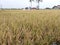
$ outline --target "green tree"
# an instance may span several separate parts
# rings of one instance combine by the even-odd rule
[[[36,0],[37,4],[38,2],[37,9],[39,9],[39,2],[42,2],[42,0]]]
[[[33,0],[29,0],[29,1],[31,4],[30,9],[32,6],[32,1],[35,1]]]

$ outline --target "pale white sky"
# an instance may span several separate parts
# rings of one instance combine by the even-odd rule
[[[29,0],[0,0],[0,7],[7,8],[18,8],[29,7],[30,5],[30,4]],[[51,8],[55,5],[60,5],[60,0],[43,0],[43,2],[40,2],[40,8],[50,7]],[[37,3],[36,2],[32,2],[32,6],[35,7],[37,6]],[[2,5],[2,6],[1,7],[1,5]]]

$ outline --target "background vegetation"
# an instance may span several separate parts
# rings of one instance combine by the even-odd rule
[[[18,10],[0,10],[0,45],[49,45],[51,41],[60,40],[60,10],[29,10],[31,11],[27,10],[29,11],[25,10],[26,11]]]

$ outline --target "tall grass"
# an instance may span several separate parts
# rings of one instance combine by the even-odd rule
[[[29,11],[25,10],[26,11],[18,10],[1,10],[0,13],[0,45],[49,45],[51,41],[56,40],[60,40],[60,10],[33,10]]]

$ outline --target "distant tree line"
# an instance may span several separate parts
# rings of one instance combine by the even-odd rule
[[[51,8],[47,7],[44,9],[60,9],[60,5],[56,5],[58,6],[54,6]]]
[[[0,10],[27,10],[31,9],[28,7],[24,7],[26,8],[0,8]],[[56,6],[51,7],[53,8],[47,7],[43,9],[60,9],[60,5],[58,5]],[[33,9],[37,10],[37,8],[36,7],[32,7],[34,8],[30,8]],[[38,9],[39,9],[39,8],[38,7]]]

